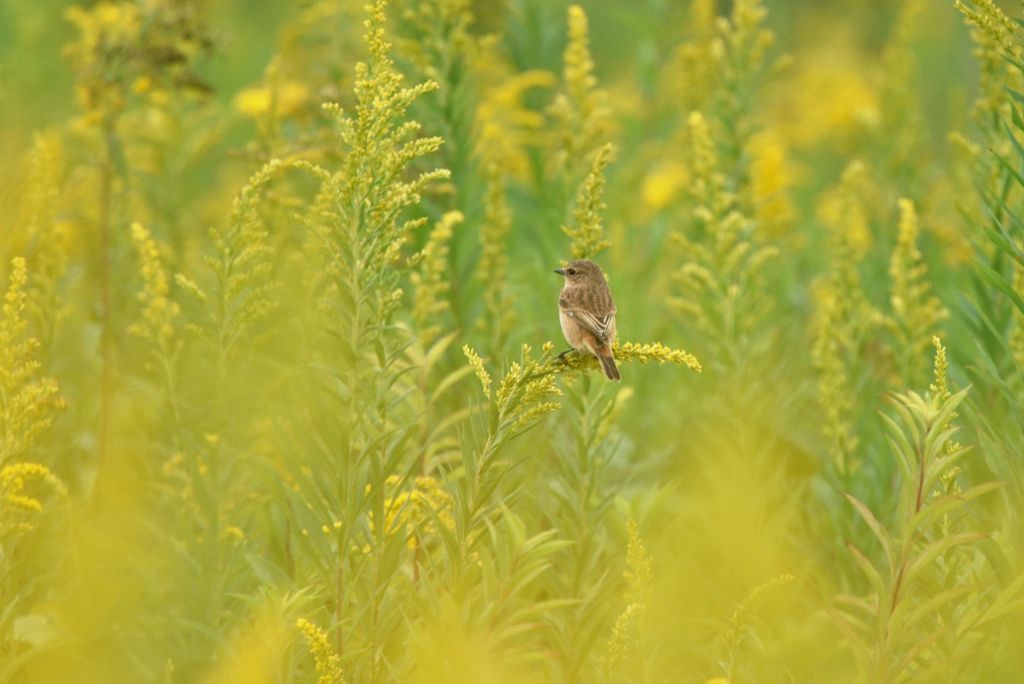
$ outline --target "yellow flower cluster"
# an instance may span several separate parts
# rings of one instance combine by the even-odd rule
[[[979,83],[980,97],[975,100],[972,110],[972,117],[991,144],[995,145],[1000,153],[1005,153],[1010,144],[1001,133],[1000,122],[1009,119],[1009,104],[1010,98],[1004,87],[1008,82],[1014,90],[1020,90],[1021,76],[1019,71],[1010,68],[1003,56],[1001,45],[989,32],[975,27],[970,34],[976,46],[972,52],[979,65]],[[968,18],[968,24],[974,23]]]
[[[882,136],[887,150],[887,170],[894,175],[910,175],[920,162],[920,151],[925,144],[924,133],[926,129],[923,111],[913,94],[916,72],[916,60],[911,41],[920,24],[920,15],[925,9],[925,0],[905,0],[900,7],[892,37],[883,52],[883,81],[881,91]]]
[[[930,386],[932,393],[944,402],[951,396],[946,375],[948,368],[948,362],[946,356],[946,348],[941,344],[941,340],[936,336],[933,336],[932,343],[935,348],[934,367],[934,371],[935,383]],[[951,415],[955,416],[955,412]]]
[[[27,308],[39,334],[41,350],[44,359],[51,346],[57,327],[70,314],[70,309],[62,299],[60,286],[68,268],[68,253],[70,238],[69,221],[60,219],[63,164],[63,147],[61,137],[54,132],[34,134],[30,163],[25,223],[26,237],[33,246],[26,258],[33,276],[27,287]]]
[[[452,211],[443,215],[440,221],[436,223],[425,246],[415,259],[420,269],[410,274],[410,280],[414,288],[412,316],[416,323],[424,348],[428,348],[441,329],[440,325],[429,322],[451,306],[446,299],[441,299],[451,286],[445,279],[445,275],[449,270],[447,256],[449,249],[447,245],[453,234],[453,228],[464,221],[464,215],[458,211]]]
[[[645,605],[650,601],[651,567],[651,560],[647,556],[635,522],[628,519],[627,528],[629,540],[627,550],[626,569],[623,574],[628,586],[625,596],[627,602],[637,604]]]
[[[774,42],[774,35],[762,26],[768,13],[761,0],[737,0],[733,4],[731,16],[727,19],[721,17],[718,21],[718,30],[728,52],[735,55],[746,55],[747,63],[741,67],[755,73],[763,64],[767,51]],[[727,69],[727,78],[736,76]],[[737,64],[733,68],[741,66]]]
[[[646,607],[631,603],[627,605],[623,612],[617,618],[607,645],[607,654],[600,657],[599,663],[607,678],[620,667],[629,652],[629,639],[630,629],[636,620],[637,613],[642,612]]]
[[[386,40],[384,1],[378,0],[368,9],[365,40],[370,54],[370,61],[357,64],[354,92],[358,102],[354,118],[346,117],[338,104],[324,105],[334,116],[347,152],[341,169],[334,172],[310,164],[300,165],[314,173],[322,185],[313,207],[313,228],[320,235],[329,270],[353,289],[349,295],[354,306],[360,307],[368,280],[376,280],[377,301],[374,317],[385,319],[397,305],[401,292],[392,288],[392,279],[384,286],[408,232],[424,224],[426,218],[397,222],[402,209],[419,201],[422,190],[432,181],[450,177],[448,170],[434,169],[406,182],[401,179],[409,164],[419,158],[437,151],[443,142],[439,136],[408,139],[422,128],[416,121],[399,122],[416,99],[438,87],[434,81],[428,81],[410,88],[401,88],[403,77],[396,69],[389,55],[391,46]],[[358,264],[345,256],[352,253],[359,254]],[[356,317],[366,323],[367,317]]]
[[[737,660],[736,656],[743,645],[748,639],[748,634],[752,627],[765,596],[769,593],[795,580],[796,576],[785,574],[774,578],[754,588],[735,609],[733,613],[727,620],[727,625],[722,637],[728,656],[725,660],[729,665],[726,673],[728,679],[735,678],[735,673],[732,669]]]
[[[32,379],[40,365],[32,355],[39,343],[33,338],[22,338],[27,324],[22,316],[26,306],[27,267],[24,258],[16,257],[12,262],[9,288],[5,296],[3,308],[4,317],[0,325],[0,396],[4,397],[0,410],[0,466],[11,463],[17,456],[32,446],[39,432],[52,424],[54,414],[65,407],[65,400],[59,396],[56,382],[51,379]]]
[[[423,76],[432,80],[443,81],[446,76],[444,69],[460,56],[472,58],[479,42],[488,43],[491,37],[477,39],[469,30],[474,21],[470,0],[413,0],[405,3],[401,15],[404,22],[412,28],[413,38],[402,40],[398,43],[399,49],[416,67]]]
[[[578,193],[574,215],[575,226],[562,226],[563,232],[572,239],[571,252],[574,259],[590,259],[611,245],[610,241],[604,238],[604,232],[600,212],[606,207],[602,197],[605,185],[604,172],[610,160],[613,146],[609,143],[600,148],[595,156],[591,169],[582,183]]]
[[[492,379],[485,367],[482,359],[475,351],[467,345],[463,345],[463,351],[469,361],[470,365],[474,370],[482,385],[483,393],[489,397],[490,391]]]
[[[572,4],[568,9],[569,41],[564,53],[562,88],[551,104],[549,111],[555,122],[556,136],[555,144],[557,170],[566,182],[574,183],[582,174],[582,170],[593,151],[609,133],[611,125],[611,111],[608,107],[606,92],[597,88],[597,80],[593,73],[594,64],[589,47],[589,29],[587,16],[582,8]]]
[[[654,164],[645,175],[640,190],[640,195],[645,205],[655,212],[659,211],[670,205],[691,182],[690,170],[685,164],[673,159],[666,159]]]
[[[508,206],[504,180],[496,163],[491,163],[488,170],[488,182],[485,200],[485,216],[480,232],[481,252],[477,268],[477,278],[483,285],[483,299],[486,315],[478,320],[478,326],[491,333],[491,353],[498,353],[503,346],[508,334],[515,327],[516,315],[513,297],[508,288],[508,262],[506,237],[511,227],[511,214]]]
[[[824,192],[817,208],[817,216],[820,222],[829,228],[829,243],[833,253],[833,260],[836,266],[861,262],[872,244],[872,236],[869,219],[868,203],[870,197],[875,191],[872,185],[868,168],[862,161],[854,161],[849,163],[843,171],[839,185]]]
[[[256,160],[265,161],[270,158],[321,160],[330,156],[334,145],[334,131],[324,124],[320,103],[339,101],[351,84],[351,75],[337,66],[355,61],[360,49],[364,3],[350,0],[304,0],[293,7],[293,18],[277,30],[277,48],[258,82],[236,94],[231,108],[256,122],[256,138],[245,147]]]
[[[930,385],[930,389],[934,396],[938,397],[941,403],[947,401],[953,393],[949,390],[947,377],[948,363],[946,355],[946,350],[938,336],[933,336],[931,342],[935,348],[934,365],[933,371],[935,380],[934,384]],[[945,442],[943,454],[948,455],[958,452],[962,448],[960,444],[950,439]],[[951,475],[944,474],[944,483],[950,486],[956,486],[950,483],[955,477],[956,473],[960,471],[959,467],[954,467],[955,472]],[[942,430],[949,429],[959,414],[954,411],[950,415],[946,425],[942,426]]]
[[[846,415],[854,404],[850,385],[848,357],[853,343],[848,332],[847,306],[843,296],[829,283],[815,290],[815,312],[813,322],[815,340],[811,352],[812,363],[818,372],[818,400],[825,413],[823,432],[829,443],[829,450],[832,461],[841,477],[847,476],[855,465],[853,457],[857,444],[857,437]]]
[[[427,510],[433,511],[446,527],[454,530],[454,521],[452,516],[453,498],[433,477],[421,476],[416,478],[413,489],[396,493],[386,498],[384,504],[385,517],[384,532],[390,536],[399,532],[409,536],[408,548],[416,548],[419,539],[428,538],[437,534],[433,516]],[[386,484],[387,488],[394,488],[402,484],[402,478],[396,475],[387,477]],[[374,527],[372,512],[370,518],[370,528]]]
[[[692,225],[688,231],[677,230],[672,235],[681,248],[684,263],[673,275],[681,294],[670,301],[677,309],[694,317],[697,327],[705,332],[715,344],[730,345],[741,341],[757,322],[767,316],[771,301],[763,296],[762,271],[765,263],[779,255],[775,246],[755,244],[753,232],[753,222],[738,208],[735,194],[727,191],[707,122],[700,112],[692,112],[688,120],[689,154],[693,178],[690,188]]]
[[[524,100],[528,92],[537,88],[549,88],[555,85],[556,77],[548,71],[532,70],[508,75],[502,74],[497,84],[484,90],[478,103],[474,123],[477,155],[487,164],[495,164],[500,171],[523,181],[529,180],[532,166],[527,148],[541,146],[545,140],[545,119],[544,115],[525,106]]]
[[[215,317],[220,328],[218,335],[221,340],[235,342],[275,306],[269,295],[274,283],[270,278],[273,251],[268,242],[268,234],[259,210],[259,205],[265,189],[275,175],[287,165],[273,158],[252,175],[233,201],[229,224],[226,230],[211,229],[210,234],[216,255],[206,259],[216,278],[217,283]],[[193,282],[179,275],[175,281],[203,302],[208,298]]]
[[[68,8],[65,13],[67,20],[75,24],[80,33],[78,44],[69,45],[66,49],[66,54],[76,60],[81,66],[90,67],[103,57],[103,52],[128,45],[139,39],[142,26],[142,19],[139,5],[128,2],[110,2],[105,0],[96,4],[90,9],[74,6]]]
[[[751,192],[755,210],[755,216],[759,233],[768,238],[776,238],[785,234],[797,218],[796,207],[789,192],[794,183],[794,172],[785,143],[780,135],[775,131],[767,130],[754,135],[747,144],[751,159]]]
[[[1007,53],[1011,55],[1018,55],[1024,38],[1021,34],[1020,26],[1006,16],[998,6],[991,0],[968,0],[976,9],[972,9],[959,0],[954,5],[965,15],[970,23],[976,26],[993,40]]]
[[[635,361],[645,365],[653,360],[660,364],[673,363],[679,366],[684,366],[698,373],[702,371],[702,366],[695,356],[684,351],[670,348],[659,343],[647,344],[625,342],[612,344],[614,358],[618,361],[629,363]],[[599,368],[599,361],[591,354],[570,353],[562,359],[549,359],[544,365],[544,372],[568,375],[570,380],[575,372],[590,372]]]
[[[296,627],[306,641],[314,658],[316,665],[316,670],[319,675],[318,684],[343,684],[344,680],[339,657],[330,646],[326,632],[318,626],[300,617],[296,623]]]
[[[752,128],[749,109],[750,96],[758,86],[765,68],[765,60],[767,51],[774,41],[773,33],[763,27],[768,13],[761,0],[734,0],[729,18],[720,17],[717,22],[717,36],[710,44],[710,54],[716,65],[713,99],[717,116],[734,140],[729,142],[731,158],[727,158],[728,164],[740,161],[734,157],[745,147]]]
[[[664,346],[660,343],[644,344],[627,342],[613,344],[613,351],[616,359],[627,362],[635,360],[645,365],[651,361],[656,361],[662,365],[668,361],[680,366],[685,366],[696,372],[701,372],[702,368],[700,363],[693,355],[681,350],[672,349]]]
[[[166,102],[168,89],[209,93],[210,87],[192,70],[192,63],[199,55],[213,51],[214,43],[204,30],[201,18],[193,6],[171,0],[154,0],[144,3],[103,1],[88,9],[76,6],[68,8],[64,16],[78,28],[78,39],[65,47],[65,54],[75,66],[77,80],[76,91],[80,103],[85,112],[87,125],[105,118],[105,126],[112,126],[113,118],[126,107],[129,94],[146,95],[156,102]]]
[[[531,422],[558,409],[562,406],[555,402],[545,401],[550,397],[561,396],[562,392],[555,384],[555,374],[552,370],[553,343],[548,342],[543,346],[541,358],[537,361],[531,357],[532,348],[527,344],[522,345],[521,362],[513,362],[503,378],[496,392],[496,399],[501,422],[509,428],[509,434],[514,434]]]
[[[297,116],[308,106],[311,96],[308,86],[298,81],[283,80],[278,76],[277,60],[272,60],[265,72],[265,85],[245,89],[237,93],[232,100],[232,107],[237,111],[253,118],[260,122],[269,117],[280,119]]]
[[[897,243],[890,260],[889,273],[891,280],[890,297],[893,313],[892,326],[896,331],[901,347],[903,382],[909,385],[913,384],[920,374],[921,355],[930,343],[937,324],[949,317],[949,312],[934,295],[930,294],[931,285],[927,279],[927,266],[917,244],[920,231],[916,210],[911,199],[899,199],[900,216]]]
[[[130,333],[142,337],[156,340],[161,346],[170,341],[175,332],[175,321],[180,312],[180,306],[169,298],[170,288],[168,275],[164,268],[155,242],[148,231],[139,222],[131,226],[133,242],[139,254],[139,264],[144,286],[142,291],[138,293],[138,300],[143,303],[142,319],[128,327]]]
[[[28,531],[32,529],[32,523],[24,519],[25,514],[34,514],[43,510],[43,504],[39,499],[25,494],[26,480],[33,479],[46,483],[53,492],[63,499],[67,497],[67,489],[61,480],[52,474],[50,470],[41,464],[21,462],[6,466],[0,469],[0,526],[0,532],[15,531]]]
[[[773,89],[771,123],[793,147],[806,149],[826,144],[844,154],[857,149],[869,133],[877,129],[881,121],[878,85],[861,67],[868,58],[859,47],[852,26],[832,21],[815,27],[822,38],[800,54],[791,70],[783,76],[778,89]]]
[[[722,47],[716,36],[717,9],[715,0],[691,0],[689,10],[689,25],[691,39],[678,45],[659,75],[658,97],[663,107],[673,112],[705,111],[718,83],[718,65],[716,55],[721,55]]]
[[[627,584],[625,595],[627,606],[617,619],[607,645],[608,653],[600,658],[600,665],[607,679],[611,680],[613,674],[630,654],[630,632],[641,637],[644,629],[644,617],[650,601],[650,587],[652,579],[650,558],[647,556],[635,522],[630,519],[627,523],[628,542],[626,564],[623,576]]]
[[[829,442],[830,455],[839,474],[844,477],[857,467],[853,456],[858,442],[847,416],[853,401],[849,373],[865,333],[882,323],[883,316],[869,304],[863,290],[858,264],[863,260],[871,241],[867,201],[873,190],[865,164],[854,161],[847,166],[837,187],[826,191],[818,210],[818,219],[829,229],[829,272],[814,290],[815,311],[812,323],[815,339],[811,354],[812,363],[818,372],[818,400],[825,412],[824,433]]]

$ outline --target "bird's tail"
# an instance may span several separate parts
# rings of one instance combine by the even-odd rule
[[[601,365],[602,370],[607,378],[612,381],[621,382],[621,376],[614,359],[610,345],[606,345],[603,349],[599,350],[597,357]]]

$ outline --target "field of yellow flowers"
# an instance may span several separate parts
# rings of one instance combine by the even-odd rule
[[[374,0],[0,0],[0,684],[512,684],[1021,683],[1024,673],[1024,4],[1007,0]],[[617,301],[619,384],[605,380],[593,356],[567,355],[555,308],[563,280],[551,271],[578,257],[602,266]]]

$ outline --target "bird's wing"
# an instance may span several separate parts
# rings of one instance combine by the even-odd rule
[[[599,316],[582,309],[578,309],[568,308],[565,298],[559,300],[563,310],[585,329],[595,335],[600,345],[608,344],[609,338],[610,331],[614,329],[614,312],[603,316]]]

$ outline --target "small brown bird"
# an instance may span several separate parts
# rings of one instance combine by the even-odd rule
[[[565,277],[565,285],[559,296],[559,312],[562,331],[567,341],[573,349],[596,356],[608,380],[621,381],[621,377],[614,360],[611,346],[615,339],[616,330],[615,319],[616,308],[608,285],[599,266],[590,260],[581,259],[573,261],[554,272]]]

